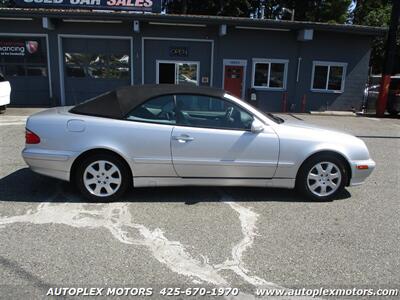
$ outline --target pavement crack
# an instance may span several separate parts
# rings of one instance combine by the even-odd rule
[[[282,287],[257,276],[249,274],[251,272],[246,268],[243,258],[246,251],[251,248],[257,235],[257,229],[256,225],[259,215],[250,208],[245,207],[234,201],[232,197],[224,193],[221,197],[221,203],[229,206],[239,218],[243,238],[231,249],[231,257],[226,259],[222,264],[211,265],[207,256],[202,255],[198,258],[193,257],[179,241],[171,241],[167,239],[163,230],[159,228],[152,230],[142,224],[136,224],[129,210],[129,203],[92,204],[91,209],[86,209],[83,203],[55,203],[49,202],[40,204],[35,210],[29,210],[23,215],[7,217],[0,217],[0,227],[16,223],[47,224],[61,224],[79,228],[105,228],[121,243],[146,247],[154,258],[159,262],[167,266],[171,271],[184,276],[219,287],[228,287],[232,284],[219,273],[223,270],[231,270],[246,283],[256,287],[282,289]],[[134,231],[139,238],[132,238]],[[253,299],[251,295],[247,295],[249,299]]]

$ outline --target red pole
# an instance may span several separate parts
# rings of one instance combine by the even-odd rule
[[[282,110],[285,114],[287,111],[287,97],[288,97],[287,93],[283,93],[282,102]]]
[[[305,93],[302,99],[302,103],[301,110],[302,113],[305,113],[306,105],[306,96]]]
[[[387,107],[387,103],[389,92],[389,88],[391,80],[391,75],[382,75],[380,86],[379,96],[378,97],[376,107],[376,112],[378,117],[383,117],[385,113]]]
[[[387,42],[386,44],[385,59],[383,67],[381,83],[380,92],[379,96],[377,100],[376,108],[376,112],[378,117],[383,117],[385,113],[387,107],[387,103],[391,78],[394,63],[396,55],[396,49],[397,31],[399,22],[400,14],[400,0],[394,0],[393,3],[389,30]]]

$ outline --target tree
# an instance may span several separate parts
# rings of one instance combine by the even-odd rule
[[[0,7],[10,7],[11,5],[11,1],[9,0],[0,0]]]
[[[221,0],[217,1],[207,0],[175,0],[173,1],[167,1],[167,12],[175,14],[186,14],[209,15],[238,16],[246,17],[249,16],[252,7],[251,3],[247,0]]]
[[[390,15],[391,5],[390,1],[386,0],[355,0],[355,8],[353,12],[353,23],[355,24],[375,26],[386,26],[390,19]]]
[[[278,2],[278,7],[277,11],[281,10],[285,7],[286,8],[295,10],[295,20],[300,21],[322,22],[333,23],[345,23],[348,17],[348,9],[353,0],[317,0],[309,1],[283,0]],[[288,15],[283,14],[283,18],[288,18]]]
[[[215,1],[207,0],[169,0],[167,5],[168,13],[189,14],[216,15],[243,17],[248,17],[252,13],[259,12],[262,5],[265,5],[265,17],[269,19],[290,19],[291,16],[285,12],[284,8],[291,9],[295,9],[295,19],[301,21],[343,23],[347,20],[348,14],[348,8],[353,0],[306,0],[302,1],[290,0],[222,0]]]
[[[387,0],[358,0],[355,7],[352,17],[353,24],[362,25],[382,27],[386,27],[389,25],[392,6],[391,1]],[[385,49],[385,43],[386,37],[378,37],[373,40],[372,44],[372,48],[370,65],[374,73],[382,73],[382,68],[383,60]],[[395,73],[400,73],[400,37],[397,42],[398,48],[397,54],[399,53],[397,61],[397,65],[395,67]],[[395,1],[400,1],[398,0],[392,0]]]

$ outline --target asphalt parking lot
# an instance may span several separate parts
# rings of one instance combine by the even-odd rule
[[[11,109],[0,117],[0,296],[5,299],[18,298],[25,293],[44,297],[49,288],[74,286],[89,287],[152,287],[156,289],[167,287],[227,286],[240,288],[243,293],[241,299],[253,299],[250,295],[257,286],[349,288],[400,288],[400,206],[399,202],[400,164],[400,119],[378,119],[372,118],[299,115],[283,115],[285,119],[296,118],[355,134],[365,141],[378,167],[364,186],[348,188],[340,199],[325,203],[304,202],[294,191],[271,189],[239,188],[176,188],[140,189],[132,191],[121,202],[106,204],[86,203],[69,184],[32,173],[26,166],[20,155],[24,141],[24,123],[27,115],[35,110]]]

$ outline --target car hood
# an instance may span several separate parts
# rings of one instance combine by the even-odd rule
[[[355,136],[350,134],[343,131],[336,130],[326,127],[316,125],[308,123],[301,121],[294,121],[290,120],[280,124],[277,130],[277,134],[281,137],[279,138],[289,137],[290,139],[307,140],[311,142],[322,142],[331,144],[342,145],[365,145],[363,141]]]
[[[355,137],[354,136],[346,132],[334,129],[331,129],[331,128],[313,124],[302,121],[296,121],[292,120],[286,121],[285,119],[285,122],[281,124],[288,127],[296,128],[300,128],[318,131],[319,132],[323,131],[327,131],[331,133],[341,134]]]
[[[296,146],[302,148],[314,149],[315,151],[326,150],[331,150],[339,152],[352,159],[365,160],[370,158],[368,150],[364,142],[360,139],[350,134],[324,127],[311,124],[301,121],[294,121],[290,120],[278,125],[276,131],[281,141],[281,145],[291,145],[290,147]]]

